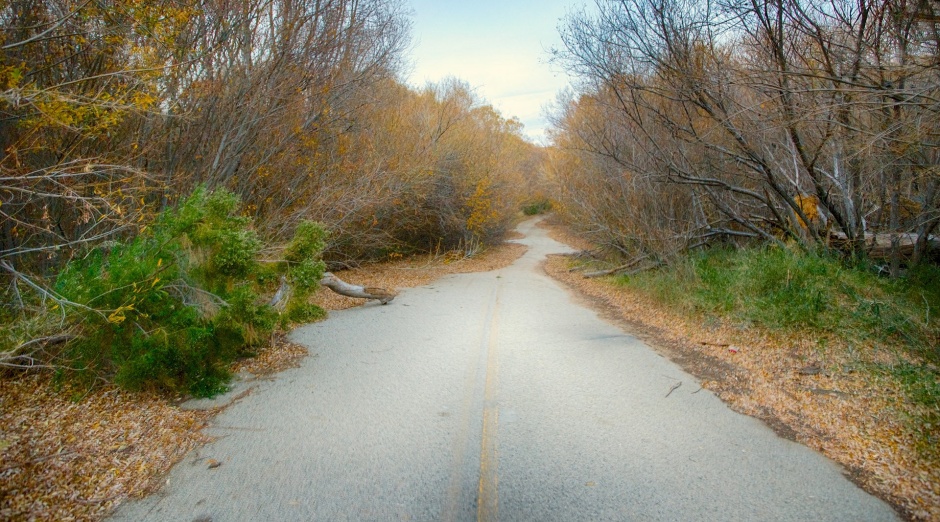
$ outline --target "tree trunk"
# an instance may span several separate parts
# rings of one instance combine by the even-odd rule
[[[344,282],[330,272],[326,272],[320,282],[320,284],[339,294],[350,297],[378,300],[384,305],[392,301],[396,296],[396,292],[387,289],[374,287],[365,287]]]

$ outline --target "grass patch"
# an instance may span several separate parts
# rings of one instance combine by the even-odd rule
[[[816,339],[819,345],[829,350],[845,348],[860,362],[857,368],[868,373],[871,383],[890,381],[904,394],[906,403],[901,409],[924,457],[940,459],[940,326],[940,268],[927,266],[912,270],[904,278],[893,280],[881,277],[864,266],[847,267],[837,259],[824,255],[766,247],[758,249],[717,249],[692,255],[667,268],[616,278],[616,282],[709,323],[717,322]],[[875,356],[876,351],[895,354],[893,362],[887,363]]]
[[[540,198],[525,203],[522,207],[523,213],[527,216],[531,216],[543,214],[551,210],[552,206],[551,201],[545,198]]]
[[[847,268],[837,259],[814,253],[807,254],[779,248],[737,250],[719,249],[691,255],[670,268],[617,278],[619,284],[641,291],[671,306],[707,317],[786,332],[808,332],[844,340],[851,343],[880,343],[903,347],[918,359],[935,364],[940,361],[940,268],[923,267],[898,280],[885,279],[864,268]]]

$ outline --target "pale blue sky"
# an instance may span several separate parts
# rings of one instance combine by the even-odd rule
[[[557,28],[560,20],[571,10],[584,4],[584,0],[410,0],[413,10],[413,50],[410,56],[413,68],[407,81],[417,87],[452,76],[466,81],[480,97],[500,111],[504,117],[518,117],[525,125],[525,133],[534,141],[542,141],[547,123],[543,116],[543,106],[554,101],[557,92],[568,85],[570,79],[556,67],[548,64],[548,48],[560,45]]]

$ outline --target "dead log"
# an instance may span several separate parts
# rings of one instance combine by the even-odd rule
[[[365,287],[348,283],[343,281],[330,272],[326,272],[320,282],[320,284],[339,294],[350,297],[379,300],[382,305],[387,304],[393,300],[397,294],[393,291],[387,289],[374,287]]]
[[[633,259],[627,263],[614,268],[584,273],[583,278],[593,278],[622,273],[652,256],[650,254],[646,254]],[[658,266],[661,264],[654,264],[650,268]]]
[[[375,287],[365,287],[348,283],[340,279],[330,272],[325,272],[319,283],[323,286],[341,295],[349,297],[378,300],[384,305],[389,303],[396,297],[397,293],[391,290]],[[283,311],[292,293],[292,289],[285,276],[281,276],[279,288],[268,304],[278,310]]]
[[[868,234],[865,239],[865,248],[867,256],[873,261],[888,261],[894,249],[897,248],[898,254],[905,259],[910,259],[914,252],[916,243],[921,240],[924,253],[940,249],[940,238],[933,236],[921,237],[917,234],[911,233],[894,234],[890,233],[879,233],[875,234]],[[850,243],[844,233],[834,232],[830,237],[830,244],[839,250],[850,251]],[[896,238],[897,246],[893,245]]]

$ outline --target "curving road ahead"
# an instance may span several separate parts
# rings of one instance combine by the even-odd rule
[[[292,336],[316,354],[270,381],[256,381],[256,390],[215,418],[209,432],[219,440],[193,452],[172,471],[163,490],[143,500],[122,505],[114,520],[244,521],[423,520],[560,520],[733,520],[750,521],[897,520],[892,509],[847,481],[839,467],[803,446],[782,439],[758,421],[731,411],[692,377],[642,343],[582,306],[537,267],[547,254],[569,250],[548,238],[531,220],[520,226],[530,250],[512,266],[493,272],[449,276],[429,286],[405,291],[389,306],[370,305],[332,314],[328,321],[297,329]],[[209,468],[210,459],[222,464]]]

